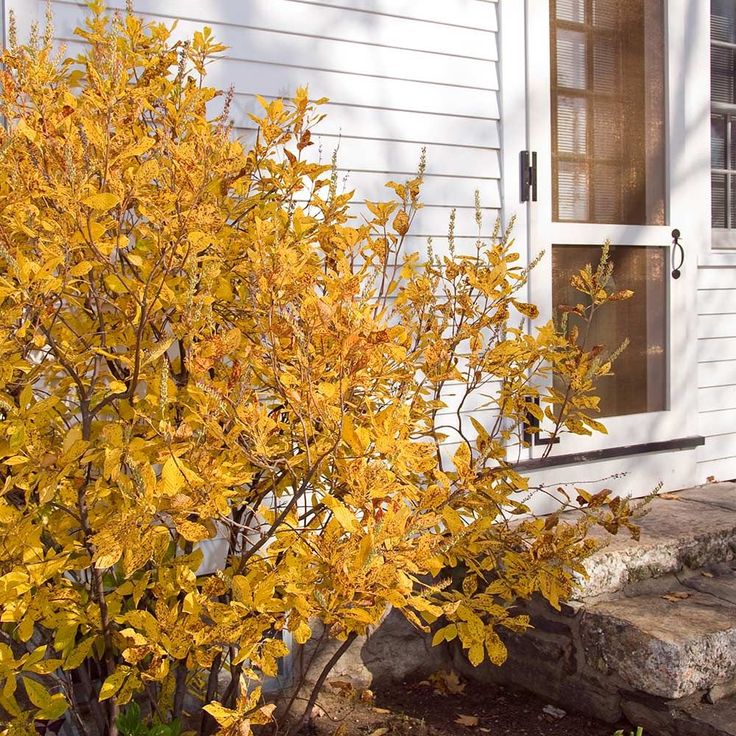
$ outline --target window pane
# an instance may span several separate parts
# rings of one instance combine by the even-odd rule
[[[601,38],[594,44],[593,53],[593,67],[594,89],[596,93],[612,95],[620,94],[619,83],[619,68],[621,56],[619,45],[616,40]]]
[[[731,0],[711,0],[711,38],[715,40],[732,43],[736,43],[736,4]]]
[[[618,102],[598,100],[595,105],[594,113],[593,149],[593,157],[600,159],[614,159],[621,160],[623,155],[621,126],[622,122],[618,113]]]
[[[595,217],[596,221],[613,222],[622,221],[622,185],[620,180],[621,174],[620,167],[614,164],[595,164],[593,172],[593,178],[595,182],[594,197]]]
[[[558,150],[562,152],[584,156],[587,151],[587,103],[584,98],[559,96],[557,116],[558,124],[558,137],[557,144]]]
[[[602,29],[615,30],[619,21],[618,7],[619,3],[606,0],[593,0],[593,25]]]
[[[712,218],[712,227],[717,228],[726,228],[726,174],[712,173],[711,178]]]
[[[635,293],[631,299],[609,304],[595,314],[587,338],[587,349],[601,343],[611,352],[627,338],[631,342],[613,366],[614,374],[600,379],[596,388],[600,397],[601,416],[606,417],[665,410],[667,406],[667,350],[666,346],[667,262],[668,248],[616,246],[611,248],[611,257],[614,268],[610,289],[631,289]],[[568,284],[572,275],[588,263],[596,265],[600,257],[600,246],[555,245],[552,250],[553,264],[553,303],[557,313],[559,305],[580,303],[581,295]],[[571,324],[580,318],[571,315]]]
[[[558,208],[558,219],[562,221],[588,222],[589,218],[589,192],[587,164],[561,161],[557,172],[558,190],[559,195],[556,203]]]
[[[556,11],[558,19],[569,22],[584,23],[585,17],[585,0],[558,0]]]
[[[552,67],[555,71],[552,90],[553,186],[553,207],[556,220],[630,224],[665,224],[664,112],[664,23],[663,0],[592,0],[592,23],[577,31],[565,25],[574,14],[572,0],[551,0]],[[572,202],[572,194],[588,199],[584,202]],[[585,166],[581,166],[581,154],[586,158]],[[569,90],[576,90],[574,100]],[[585,148],[581,145],[585,131]]]
[[[711,152],[712,168],[719,169],[726,169],[726,120],[724,115],[714,115],[711,115]]]
[[[725,48],[711,47],[711,100],[714,101],[732,104],[735,100],[734,91],[734,63],[736,58],[734,50]]]
[[[587,54],[587,44],[585,32],[561,29],[557,35],[556,54],[557,86],[575,89],[585,89],[587,85],[587,66],[586,62]]]

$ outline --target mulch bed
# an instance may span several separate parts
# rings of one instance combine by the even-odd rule
[[[451,675],[448,683],[447,676],[442,674],[429,681],[401,684],[376,693],[350,691],[339,683],[326,691],[319,701],[320,705],[311,732],[317,736],[486,736],[612,736],[617,728],[624,728],[627,735],[631,729],[624,724],[611,725],[581,715],[560,711],[550,714],[548,704],[528,693],[492,685],[464,682]]]

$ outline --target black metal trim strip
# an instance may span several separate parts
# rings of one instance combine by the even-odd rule
[[[512,467],[517,470],[526,471],[550,467],[579,464],[614,458],[624,457],[641,454],[692,449],[705,444],[705,438],[701,436],[693,436],[664,441],[635,444],[561,455],[551,455],[547,457],[522,461]]]

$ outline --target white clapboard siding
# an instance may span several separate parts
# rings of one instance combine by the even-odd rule
[[[498,157],[492,148],[473,148],[465,146],[421,143],[413,141],[394,141],[390,151],[385,147],[384,142],[369,138],[350,137],[338,134],[316,134],[312,139],[317,158],[323,163],[330,163],[333,151],[337,151],[338,168],[342,171],[365,171],[409,177],[414,175],[417,169],[422,149],[426,147],[426,176],[441,176],[470,177],[479,183],[485,180],[498,180],[500,175]],[[255,140],[255,128],[239,128],[234,132],[247,146]]]
[[[496,151],[500,144],[499,122],[490,118],[461,117],[448,111],[440,114],[403,110],[392,110],[380,107],[344,105],[331,101],[321,108],[328,116],[319,124],[318,133],[363,141],[390,142],[405,141],[419,145],[441,144],[468,151],[487,150]],[[239,121],[247,120],[247,113],[257,113],[261,109],[254,95],[243,95],[234,101],[235,118]]]
[[[344,105],[360,106],[369,100],[381,106],[399,110],[407,109],[444,115],[450,109],[455,115],[495,119],[499,116],[495,90],[487,90],[415,80],[410,78],[392,78],[380,75],[360,74],[317,68],[307,68],[285,64],[266,63],[257,59],[243,60],[226,57],[217,60],[208,67],[208,84],[221,89],[233,88],[236,96],[246,95],[252,97],[257,94],[269,97],[290,97],[298,87],[308,85],[312,96],[323,97]],[[81,50],[82,44],[71,36],[63,35],[63,28],[58,37],[73,55]],[[286,47],[282,52],[288,57],[289,51]],[[491,66],[491,62],[478,62]]]
[[[235,95],[232,113],[237,132],[246,142],[253,137],[249,113],[259,114],[258,94],[268,99],[291,96],[298,86],[308,85],[311,96],[330,98],[324,109],[328,116],[318,127],[309,155],[327,163],[337,147],[342,189],[355,191],[356,215],[361,216],[364,199],[387,199],[391,193],[384,187],[386,180],[403,180],[415,174],[422,146],[427,146],[427,176],[422,194],[426,206],[416,218],[412,231],[418,242],[432,235],[436,252],[441,252],[452,208],[457,208],[456,234],[462,251],[462,235],[475,237],[474,193],[479,190],[489,230],[501,207],[497,4],[480,0],[451,0],[442,3],[408,0],[135,0],[135,10],[150,19],[170,25],[176,20],[175,37],[186,38],[207,24],[228,50],[209,67],[208,83],[223,89],[233,88]],[[55,34],[73,55],[83,47],[73,31],[87,13],[83,3],[73,0],[54,0]],[[27,0],[41,18],[43,2]],[[124,8],[124,0],[111,0],[110,8]]]
[[[341,191],[354,190],[354,217],[366,215],[365,200],[384,200],[392,195],[384,183],[414,176],[423,145],[427,150],[427,165],[422,197],[425,207],[417,214],[404,251],[426,253],[426,238],[431,235],[435,253],[443,253],[452,210],[456,210],[456,248],[459,253],[473,253],[477,234],[474,203],[475,192],[479,190],[484,219],[483,234],[490,234],[501,206],[497,3],[480,0],[452,0],[424,2],[417,0],[164,0],[134,0],[135,11],[151,20],[175,26],[175,38],[186,38],[205,25],[212,29],[215,39],[229,47],[208,69],[208,84],[235,92],[231,111],[236,134],[247,143],[253,139],[254,125],[248,114],[260,114],[259,94],[267,100],[292,96],[297,87],[307,85],[312,98],[330,98],[322,109],[327,115],[316,130],[308,155],[328,164],[337,147]],[[82,52],[83,44],[74,31],[87,13],[84,4],[75,0],[52,0],[56,38],[72,56]],[[496,416],[481,394],[493,392],[492,385],[465,402],[459,420],[463,434],[470,439],[476,435],[470,416],[492,427]],[[456,422],[457,392],[449,385],[442,421]],[[43,18],[42,0],[15,0],[37,16]],[[123,9],[125,0],[109,0],[108,7]],[[447,442],[459,440],[456,432]]]
[[[180,24],[187,22],[210,26],[215,32],[220,27],[230,27],[238,30],[255,28],[276,34],[310,37],[320,42],[334,40],[368,44],[374,47],[405,48],[423,51],[445,57],[471,57],[497,60],[497,46],[494,42],[496,19],[495,7],[490,6],[477,16],[480,27],[471,28],[456,24],[457,18],[473,4],[473,0],[453,0],[444,3],[448,16],[455,15],[455,23],[432,22],[421,18],[361,10],[349,1],[333,5],[326,3],[307,3],[292,0],[134,0],[135,11],[170,26],[175,19]],[[82,6],[74,0],[54,0],[53,5]],[[124,0],[112,0],[107,3],[109,8],[124,8]],[[441,4],[432,0],[428,3],[412,1],[414,6]],[[319,58],[320,52],[315,48],[315,56]],[[280,45],[289,44],[286,38]],[[331,63],[339,65],[339,58]]]
[[[736,268],[720,267],[710,268],[700,267],[698,274],[698,395],[699,431],[705,438],[705,445],[697,450],[698,480],[705,483],[708,479],[725,480],[736,478]]]
[[[710,430],[706,414],[723,409],[736,409],[736,390],[730,386],[717,386],[713,387],[698,388],[698,407],[701,420],[700,428],[702,436],[708,437]],[[736,457],[736,447],[734,453]]]
[[[702,362],[708,361],[731,360],[736,359],[736,336],[727,338],[698,338],[698,359]]]
[[[428,1],[422,2],[415,0],[296,0],[307,5],[322,6],[331,6],[337,8],[345,8],[392,17],[405,18],[435,22],[445,26],[468,28],[484,31],[497,31],[495,14],[489,15],[488,4],[474,0],[470,0],[460,3]]]

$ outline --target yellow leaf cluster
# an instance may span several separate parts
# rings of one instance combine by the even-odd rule
[[[27,721],[15,694],[21,686],[36,718],[53,719],[70,707],[59,673],[83,669],[81,702],[105,702],[93,711],[99,732],[114,733],[118,708],[145,693],[162,716],[178,717],[193,696],[226,734],[242,734],[274,717],[253,682],[278,675],[287,630],[301,646],[318,630],[349,643],[396,608],[438,643],[458,640],[474,664],[506,656],[497,628],[525,629],[528,622],[510,612],[514,600],[539,592],[555,605],[571,593],[573,576],[592,549],[585,532],[596,521],[613,531],[630,524],[631,507],[608,492],[560,500],[585,512],[575,524],[531,519],[512,525],[509,518],[527,512],[528,484],[508,460],[524,439],[530,413],[553,433],[597,431],[595,380],[611,371],[612,355],[583,345],[574,321],[629,293],[606,291],[611,269],[606,264],[579,274],[576,283],[589,302],[562,326],[549,323],[530,333],[516,327],[521,317],[536,319],[537,309],[519,298],[528,274],[517,262],[509,229],[494,228],[471,255],[456,253],[452,223],[448,256],[404,254],[406,238],[419,207],[425,162],[407,183],[389,182],[393,201],[368,204],[369,217],[360,223],[351,216],[352,193],[340,191],[336,169],[309,158],[312,131],[323,115],[302,88],[292,100],[262,100],[253,145],[231,138],[231,97],[206,86],[206,62],[222,48],[206,28],[187,43],[175,41],[169,28],[126,14],[109,16],[94,2],[80,36],[87,43],[78,58],[58,60],[47,40],[8,48],[2,55],[0,170],[0,624],[12,647],[0,642],[0,721],[19,726]],[[460,587],[439,580],[442,571],[460,564],[468,571]],[[471,403],[482,408],[467,426],[462,419]],[[224,693],[214,688],[223,672],[231,679]]]

